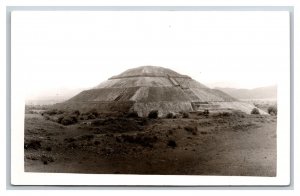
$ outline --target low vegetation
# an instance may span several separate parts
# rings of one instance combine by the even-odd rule
[[[49,120],[66,126],[78,123],[81,120],[89,120],[96,119],[98,116],[99,118],[99,113],[94,109],[84,113],[82,113],[78,110],[70,111],[66,111],[54,109],[50,109],[43,112],[42,115],[43,116],[45,120]]]
[[[77,123],[78,121],[76,116],[65,116],[59,119],[61,119],[61,120],[57,122],[63,125],[71,125]]]
[[[194,134],[192,135],[197,135],[197,127],[187,126],[184,128],[187,132]]]
[[[148,117],[149,118],[154,119],[158,118],[158,110],[153,110],[149,112]]]
[[[61,114],[49,115],[55,111],[43,114],[50,120],[45,120],[40,116],[28,114],[25,120],[25,139],[24,143],[25,163],[25,171],[37,171],[42,168],[44,172],[62,172],[67,171],[74,172],[113,173],[117,172],[124,173],[144,172],[154,171],[159,174],[166,174],[170,165],[174,166],[171,172],[178,171],[178,174],[190,174],[186,171],[199,175],[208,171],[217,172],[220,168],[215,169],[215,161],[219,154],[241,148],[254,149],[258,151],[250,152],[251,156],[262,151],[267,155],[264,138],[268,138],[275,142],[276,147],[276,126],[276,118],[268,115],[263,116],[253,115],[227,110],[216,111],[212,110],[205,110],[187,113],[189,118],[183,118],[183,112],[173,113],[165,113],[163,118],[159,118],[157,111],[152,112],[153,116],[140,117],[136,118],[136,113],[123,113],[119,116],[110,116],[106,113],[99,114],[94,111],[65,111]],[[244,166],[244,155],[240,158],[238,153],[232,153],[228,160],[232,161]],[[190,171],[182,167],[182,163],[189,163]],[[260,131],[260,127],[267,127],[270,132]],[[256,148],[257,138],[261,139],[259,149]],[[232,175],[236,174],[236,168],[232,167]],[[270,161],[270,157],[259,160]],[[257,157],[253,156],[253,162],[257,161]],[[202,168],[207,162],[208,168]],[[254,174],[259,173],[255,167]],[[73,167],[67,167],[74,162]],[[193,164],[200,162],[205,164]],[[92,120],[89,116],[96,119]]]
[[[189,118],[189,114],[187,112],[183,112],[182,115],[183,118]]]
[[[166,116],[166,118],[174,118],[174,114],[172,113],[168,113]]]
[[[199,116],[204,116],[208,117],[209,115],[209,111],[210,110],[206,109],[202,112],[201,111],[196,114]]]
[[[251,112],[251,114],[258,115],[260,114],[259,110],[257,108],[253,108]]]
[[[143,134],[131,135],[126,134],[122,134],[121,136],[116,137],[116,141],[119,142],[123,142],[139,144],[145,147],[150,147],[152,148],[154,143],[157,142],[158,139],[157,136],[148,136]]]
[[[126,116],[126,117],[131,118],[135,118],[139,117],[137,112],[136,111],[133,111],[129,112]]]
[[[177,145],[176,141],[171,139],[172,140],[168,140],[167,146],[174,148],[178,146]]]
[[[228,117],[232,116],[232,113],[228,112],[222,112],[215,114],[212,116],[217,117]]]
[[[61,114],[65,113],[63,112],[65,111],[54,109],[49,109],[51,110],[47,110],[42,113],[42,115],[47,115],[51,116]]]
[[[41,141],[37,140],[32,140],[25,142],[24,147],[24,149],[30,149],[39,150],[37,149],[41,148]]]
[[[269,106],[267,110],[270,115],[275,115],[276,117],[277,113],[277,106],[270,106],[270,108]]]

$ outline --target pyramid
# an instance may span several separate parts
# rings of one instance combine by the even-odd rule
[[[123,112],[136,111],[139,116],[147,116],[151,110],[158,110],[159,116],[164,116],[169,113],[198,111],[206,109],[239,109],[249,114],[254,107],[252,104],[241,103],[237,100],[229,95],[219,90],[209,88],[186,75],[182,75],[170,69],[154,66],[142,66],[133,69],[129,69],[122,73],[112,77],[92,89],[83,91],[60,105],[64,109],[77,109],[82,112],[86,112],[95,109],[99,112]]]

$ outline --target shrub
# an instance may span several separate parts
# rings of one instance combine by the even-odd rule
[[[92,109],[87,113],[89,113],[95,116],[96,117],[98,117],[99,114],[96,109]]]
[[[45,155],[42,155],[41,157],[41,161],[44,162],[42,163],[46,165],[47,164],[50,162],[54,162],[54,161],[53,157]]]
[[[257,108],[253,108],[251,112],[251,114],[255,114],[256,115],[260,114],[259,110]]]
[[[24,145],[24,149],[32,149],[36,150],[40,148],[41,148],[41,141],[36,140],[32,140],[30,141],[25,143]]]
[[[237,110],[235,110],[235,112],[234,110],[232,114],[236,116],[241,118],[245,118],[245,113],[241,111]]]
[[[80,114],[80,111],[78,110],[76,110],[71,113],[77,116],[81,115]]]
[[[47,152],[48,151],[51,151],[53,149],[50,147],[46,147]]]
[[[50,120],[50,119],[49,115],[43,115],[45,120]]]
[[[271,107],[267,107],[269,108],[267,109],[269,114],[272,115],[277,115],[277,106],[269,106]]]
[[[42,114],[42,115],[46,114],[50,116],[57,115],[58,114],[62,114],[65,112],[60,110],[55,109],[51,109],[51,110],[44,111]]]
[[[172,113],[168,113],[166,116],[166,118],[173,118],[174,116],[174,114]]]
[[[149,118],[155,119],[158,118],[158,110],[153,110],[149,112],[148,117]]]
[[[44,112],[43,113],[43,114],[47,114],[51,116],[57,114],[57,110],[55,109],[51,109],[53,110],[48,110]]]
[[[64,112],[65,111],[59,110],[57,110],[56,114],[63,114]]]
[[[130,135],[122,134],[121,137],[122,138],[118,137],[115,139],[119,142],[122,142],[133,143],[141,145],[145,147],[153,147],[153,143],[157,142],[158,138],[155,136],[148,136],[141,134],[134,135]]]
[[[205,117],[209,116],[209,111],[210,110],[206,109],[202,112],[201,111],[196,113],[198,114],[196,115],[201,116],[207,116]]]
[[[70,143],[74,142],[75,141],[77,140],[74,138],[65,138],[64,141]]]
[[[173,148],[177,147],[177,145],[175,141],[173,140],[168,140],[168,141],[167,145]]]
[[[128,113],[127,116],[129,118],[137,118],[138,117],[138,113],[136,111],[132,111]]]
[[[183,112],[182,115],[183,118],[189,118],[189,114],[185,112]]]
[[[61,120],[61,124],[65,125],[69,125],[74,124],[78,122],[77,117],[73,116],[64,116]]]
[[[92,119],[96,119],[96,116],[92,114],[89,114],[87,118],[88,120]]]
[[[207,116],[209,115],[209,110],[207,109],[205,109],[203,113],[206,117]]]
[[[60,116],[59,118],[58,116],[57,123],[60,123],[61,125],[61,122],[64,117],[62,116]]]
[[[212,116],[217,117],[228,117],[232,116],[232,113],[228,112],[222,112],[218,113]]]
[[[89,141],[93,139],[94,137],[94,135],[81,135],[83,136],[79,137],[79,140],[88,140]]]
[[[188,132],[192,133],[193,135],[197,135],[197,128],[196,127],[186,126],[184,129]]]

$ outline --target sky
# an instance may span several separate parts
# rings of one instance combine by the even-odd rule
[[[231,12],[227,11],[121,11],[95,11],[91,12],[81,11],[33,11],[13,11],[12,16],[11,41],[11,53],[12,79],[16,79],[24,89],[27,99],[34,99],[43,97],[58,96],[76,92],[80,89],[89,89],[108,79],[130,68],[146,65],[160,66],[172,69],[182,74],[190,76],[194,79],[210,87],[253,88],[272,85],[276,85],[283,70],[289,66],[289,17],[288,12],[262,11]]]

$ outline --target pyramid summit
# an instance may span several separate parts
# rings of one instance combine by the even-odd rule
[[[177,77],[190,78],[189,76],[183,75],[180,74],[170,69],[156,66],[142,66],[135,68],[126,70],[126,71],[116,76],[114,76],[110,79],[124,78],[129,77],[167,77]]]
[[[76,109],[82,112],[86,112],[95,109],[99,112],[123,112],[136,111],[139,116],[147,116],[151,110],[158,110],[160,116],[164,116],[169,113],[199,111],[205,109],[224,109],[224,107],[228,109],[239,109],[249,114],[254,107],[252,104],[242,103],[229,95],[219,90],[209,88],[188,76],[180,74],[170,69],[154,66],[143,66],[126,70],[120,74],[112,77],[93,88],[82,92],[63,103],[58,105],[64,109]]]

